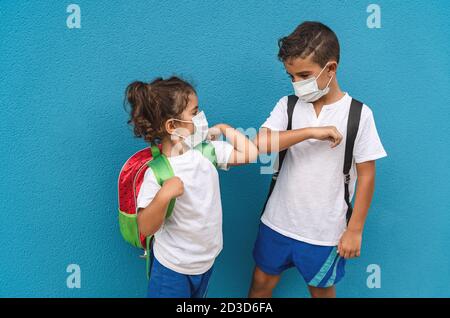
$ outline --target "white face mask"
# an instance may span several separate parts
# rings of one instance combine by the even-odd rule
[[[179,137],[183,138],[183,142],[191,149],[195,147],[206,139],[208,134],[208,123],[205,115],[203,110],[193,117],[191,121],[180,120],[178,119],[172,119],[174,120],[187,123],[192,123],[194,126],[194,133],[187,136],[180,135],[182,134],[172,133]]]
[[[329,85],[334,75],[330,79],[326,87],[322,90],[318,88],[317,78],[319,78],[325,68],[328,66],[328,62],[321,71],[317,77],[314,76],[305,80],[298,81],[292,83],[294,88],[295,94],[300,100],[304,102],[309,103],[316,101],[325,95],[329,92]]]

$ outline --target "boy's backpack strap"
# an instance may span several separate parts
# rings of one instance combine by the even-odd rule
[[[350,170],[352,165],[353,159],[353,153],[354,145],[358,130],[363,104],[359,101],[355,99],[352,99],[350,107],[347,125],[347,132],[345,148],[345,155],[343,171],[344,175],[345,197],[345,201],[348,207],[346,217],[348,223],[351,217],[353,210],[349,197]]]
[[[273,173],[269,189],[269,192],[265,202],[262,210],[261,215],[264,213],[267,203],[272,193],[276,183],[277,178],[287,152],[287,149],[284,150],[280,152],[279,151],[278,162],[278,169]],[[292,122],[293,112],[296,104],[299,98],[295,95],[289,95],[288,98],[287,108],[288,122],[287,129],[285,130],[291,130],[292,128]]]
[[[288,120],[287,130],[291,130],[292,128],[292,122],[293,112],[296,104],[299,98],[295,95],[289,95],[288,98],[287,110]],[[281,169],[282,164],[284,160],[286,154],[287,152],[287,148],[279,153],[279,160],[278,169],[276,172],[276,178],[278,175],[278,173]]]
[[[173,177],[174,173],[169,161],[165,155],[161,153],[159,149],[155,144],[151,147],[153,159],[148,162],[148,165],[152,170],[157,181],[161,187],[165,181]],[[167,219],[172,213],[175,203],[175,199],[172,199],[169,204],[166,215]]]
[[[217,167],[217,159],[215,151],[215,149],[212,143],[205,141],[193,148],[199,151],[216,167]]]

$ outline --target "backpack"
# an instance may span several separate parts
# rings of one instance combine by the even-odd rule
[[[153,144],[137,152],[127,160],[120,171],[118,182],[119,225],[121,234],[125,241],[134,246],[143,249],[146,260],[146,266],[147,276],[149,279],[150,257],[150,246],[153,236],[144,236],[139,231],[137,220],[137,198],[147,169],[151,169],[159,185],[162,186],[164,182],[175,175],[168,159],[162,152],[161,144]],[[217,168],[217,161],[214,146],[210,143],[205,141],[194,148],[199,151]],[[169,204],[166,214],[166,219],[170,217],[174,208],[176,199],[172,199]]]
[[[353,211],[352,205],[349,199],[350,170],[352,165],[354,144],[358,130],[363,103],[355,99],[352,99],[347,123],[347,133],[345,147],[345,154],[343,170],[344,178],[344,188],[345,190],[344,199],[347,205],[346,219],[348,225]],[[267,203],[274,188],[285,157],[288,149],[285,149],[278,154],[278,167],[273,173],[267,197],[262,210],[261,215],[264,213]],[[299,97],[295,95],[289,95],[288,99],[287,111],[288,119],[287,131],[292,129],[292,118],[294,109]]]

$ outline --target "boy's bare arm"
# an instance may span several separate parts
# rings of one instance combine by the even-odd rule
[[[358,177],[357,182],[357,187],[355,195],[355,203],[352,215],[349,222],[347,229],[344,233],[339,243],[339,254],[345,258],[359,257],[361,248],[362,235],[366,219],[373,196],[375,183],[375,160],[362,163],[356,164]]]
[[[255,144],[251,141],[243,134],[237,130],[230,126],[226,124],[218,124],[211,128],[211,132],[215,139],[219,134],[223,134],[225,137],[234,148],[231,154],[230,159],[228,163],[229,166],[233,166],[240,165],[253,162],[257,160],[258,150]]]
[[[264,127],[260,129],[254,140],[255,145],[257,146],[260,154],[262,154],[282,151],[298,143],[308,139],[329,140],[332,148],[336,147],[342,140],[342,136],[334,126],[327,126],[325,127],[310,127],[292,130],[282,131],[276,131]]]
[[[137,220],[140,233],[146,236],[152,235],[158,231],[165,219],[167,209],[171,200],[183,194],[184,188],[183,183],[179,177],[173,177],[170,179],[166,180],[161,188],[147,207],[138,210]]]

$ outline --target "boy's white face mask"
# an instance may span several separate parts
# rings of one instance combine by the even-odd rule
[[[321,71],[317,77],[314,76],[305,80],[298,81],[292,83],[294,88],[295,94],[300,100],[304,102],[309,103],[316,101],[329,92],[329,85],[333,77],[333,75],[328,82],[328,83],[324,89],[319,89],[317,81],[317,78],[319,78],[323,71],[329,64],[328,62]]]
[[[178,119],[172,119],[174,120],[187,123],[192,123],[194,126],[194,133],[187,136],[184,136],[175,132],[173,134],[177,136],[182,138],[184,143],[191,149],[195,147],[206,139],[208,134],[208,124],[205,113],[201,111],[193,117],[191,121],[187,121]]]

